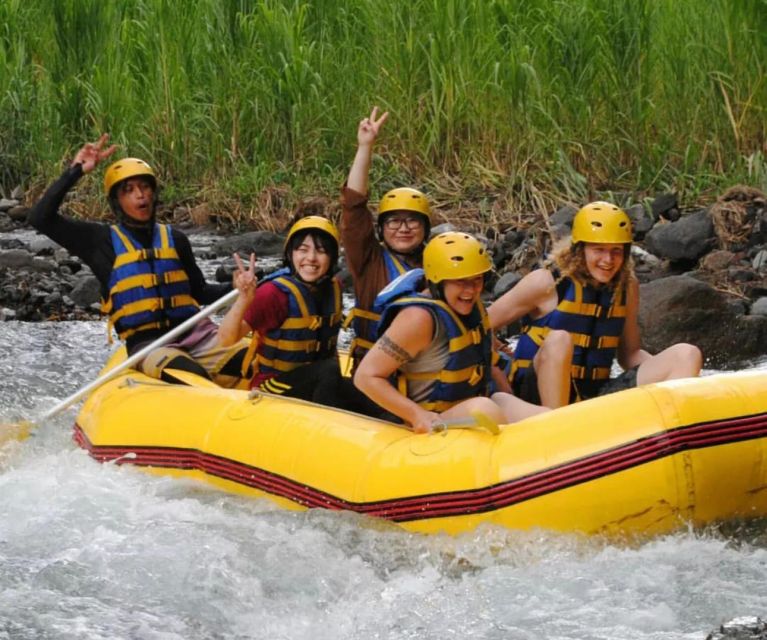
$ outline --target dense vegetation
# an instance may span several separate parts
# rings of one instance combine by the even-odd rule
[[[334,197],[354,154],[357,124],[375,103],[392,112],[380,140],[373,170],[373,199],[392,185],[421,185],[445,207],[467,201],[486,219],[511,219],[523,212],[547,210],[563,201],[579,202],[607,190],[643,195],[673,188],[686,200],[705,199],[737,181],[767,189],[767,0],[195,0],[0,0],[0,186],[5,193],[16,184],[36,188],[51,178],[82,143],[106,131],[123,146],[121,153],[143,157],[158,167],[172,197],[201,197],[239,217],[258,216],[264,193],[279,188],[287,205],[312,193]]]

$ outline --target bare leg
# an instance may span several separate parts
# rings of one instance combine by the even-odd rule
[[[507,423],[511,423],[519,421],[531,416],[550,411],[549,407],[540,406],[527,402],[508,393],[498,392],[491,396],[492,401],[501,408],[505,417],[503,422]]]
[[[502,424],[508,421],[501,407],[488,397],[475,397],[462,402],[441,413],[440,417],[446,419],[470,417],[472,412],[477,411],[483,413],[496,422]]]
[[[549,332],[534,359],[534,365],[537,377],[539,393],[542,405],[553,409],[569,404],[570,388],[570,372],[573,350],[572,338],[567,331],[557,330]]]
[[[637,374],[637,384],[641,385],[673,379],[698,376],[702,367],[702,355],[698,347],[685,343],[678,343],[647,359],[640,365]]]

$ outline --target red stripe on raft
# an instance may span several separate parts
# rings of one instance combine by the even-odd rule
[[[503,508],[685,451],[749,440],[767,436],[767,412],[755,415],[684,426],[538,472],[491,486],[470,490],[431,494],[360,503],[351,502],[266,470],[197,450],[169,447],[94,446],[79,426],[75,424],[74,441],[98,461],[186,470],[195,470],[291,500],[306,507],[347,510],[400,522],[486,512]]]

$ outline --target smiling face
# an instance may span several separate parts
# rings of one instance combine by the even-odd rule
[[[484,281],[484,275],[480,274],[469,278],[459,279],[450,279],[443,281],[442,286],[443,296],[446,303],[457,313],[461,315],[469,315],[479,300],[483,289]]]
[[[384,243],[394,252],[407,255],[416,250],[424,241],[426,231],[423,215],[410,211],[394,211],[386,215],[381,224]]]
[[[620,271],[625,259],[625,248],[623,244],[615,244],[585,243],[584,248],[584,254],[587,270],[590,276],[597,282],[601,284],[610,284]]]
[[[302,280],[307,283],[312,283],[316,282],[328,273],[331,265],[331,256],[326,249],[316,242],[312,235],[307,234],[303,239],[291,252],[291,261],[294,273]]]
[[[119,205],[122,210],[128,217],[137,222],[147,222],[151,220],[154,212],[154,186],[152,182],[149,178],[139,176],[126,179],[121,182],[117,186],[117,200]]]

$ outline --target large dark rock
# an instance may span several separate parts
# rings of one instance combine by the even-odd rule
[[[654,226],[654,221],[651,215],[648,214],[643,204],[636,204],[626,209],[626,212],[632,223],[633,237],[635,241],[641,241],[645,236]]]
[[[495,300],[510,290],[521,280],[522,276],[516,272],[506,272],[498,279],[493,288],[492,293],[492,299]]]
[[[711,633],[706,637],[706,640],[767,640],[767,623],[759,617],[753,616],[745,616],[728,621],[720,626],[718,630]]]
[[[741,361],[764,355],[767,351],[767,317],[754,315],[740,315],[726,296],[709,285],[688,276],[670,276],[641,285],[639,318],[643,347],[654,354],[678,342],[688,342],[701,348],[706,364],[719,368],[735,367]]]
[[[57,268],[55,264],[47,260],[34,257],[31,253],[23,249],[11,249],[6,251],[0,252],[0,267],[16,269],[28,269],[40,272],[55,271]]]
[[[714,227],[708,211],[703,210],[683,217],[675,222],[664,224],[656,224],[649,232],[645,238],[645,247],[655,255],[675,261],[694,261],[698,259],[712,247],[714,242]]]
[[[269,231],[254,231],[231,237],[222,239],[217,242],[212,246],[217,255],[230,255],[236,251],[248,254],[252,252],[258,257],[280,255],[282,254],[285,237]]]
[[[88,275],[79,279],[68,295],[76,305],[85,308],[89,308],[90,306],[99,302],[101,298],[101,292],[100,285],[97,278],[92,275]]]
[[[574,217],[578,210],[577,208],[569,205],[565,205],[556,211],[549,219],[551,226],[564,225],[571,229]]]
[[[668,220],[675,220],[679,218],[678,203],[678,197],[676,193],[665,193],[655,197],[651,203],[651,215],[656,222],[661,216]]]

